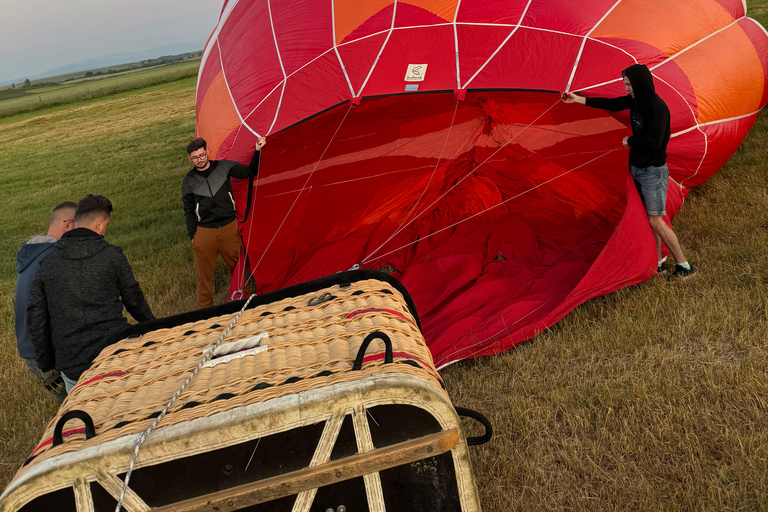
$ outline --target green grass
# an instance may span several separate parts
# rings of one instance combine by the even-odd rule
[[[33,235],[43,234],[47,227],[46,214],[52,204],[68,199],[77,200],[86,192],[102,194],[113,200],[115,212],[108,240],[123,247],[157,315],[167,315],[194,309],[195,273],[180,202],[180,182],[188,167],[184,147],[194,132],[194,76],[90,101],[82,101],[35,116],[21,115],[0,124],[0,154],[6,201],[0,206],[0,214],[4,217],[3,243],[0,247],[0,372],[0,399],[5,405],[0,411],[0,486],[4,487],[25,456],[35,446],[45,424],[55,413],[54,405],[23,368],[16,352],[13,325],[14,254],[19,245]],[[224,280],[219,272],[219,287],[224,288]]]
[[[764,112],[736,154],[714,178],[692,192],[674,223],[689,258],[697,264],[699,276],[683,282],[650,281],[585,303],[547,332],[507,353],[453,365],[442,372],[454,403],[486,412],[497,431],[491,443],[470,450],[484,511],[532,510],[609,511],[616,510],[768,510],[768,247],[768,116]],[[194,309],[195,272],[179,199],[181,178],[188,168],[183,148],[194,130],[194,75],[168,80],[159,75],[135,89],[109,89],[104,77],[104,96],[88,100],[80,94],[99,81],[83,82],[70,90],[69,103],[0,119],[0,161],[5,201],[0,203],[4,242],[0,247],[0,418],[0,488],[4,487],[37,443],[47,421],[56,413],[54,403],[25,369],[16,354],[12,310],[15,251],[20,243],[44,231],[51,204],[90,192],[105,194],[116,208],[108,240],[123,247],[156,315],[168,315]],[[750,2],[750,14],[768,25],[768,1]],[[219,266],[216,287],[227,288],[226,272]]]
[[[136,90],[159,84],[196,76],[200,59],[192,59],[187,61],[148,68],[128,71],[113,75],[91,77],[55,84],[3,91],[4,95],[0,96],[0,119],[27,113],[36,112],[53,107],[79,102],[85,102],[123,92]]]

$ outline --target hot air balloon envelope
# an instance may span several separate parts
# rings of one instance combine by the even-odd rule
[[[768,37],[764,29],[746,15],[743,2],[706,0],[677,3],[663,1],[447,0],[310,2],[229,0],[205,49],[197,90],[197,130],[215,157],[247,162],[258,136],[268,135],[257,180],[234,180],[245,255],[233,279],[232,290],[240,289],[250,276],[262,293],[353,267],[384,269],[400,279],[413,295],[436,365],[503,351],[549,327],[586,300],[650,278],[656,269],[656,248],[643,206],[630,176],[622,138],[631,134],[627,115],[561,103],[560,92],[571,91],[598,98],[625,95],[619,72],[633,63],[645,63],[652,71],[657,92],[670,108],[672,137],[668,146],[670,181],[666,211],[671,219],[690,190],[714,174],[737,148],[768,98]]]

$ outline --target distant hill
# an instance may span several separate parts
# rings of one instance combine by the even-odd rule
[[[163,56],[183,54],[202,50],[205,43],[205,38],[196,42],[180,43],[139,51],[115,53],[69,63],[33,76],[22,77],[12,80],[0,81],[0,86],[22,83],[26,79],[33,81],[45,78],[75,73],[81,71],[94,70],[157,58]]]

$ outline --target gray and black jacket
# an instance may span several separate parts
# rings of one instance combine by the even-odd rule
[[[55,245],[55,250],[42,261],[32,285],[28,310],[28,325],[38,364],[43,372],[56,368],[71,379],[78,379],[107,344],[107,339],[129,326],[123,314],[123,305],[138,322],[153,320],[154,317],[134,276],[130,265],[121,248],[110,244],[103,237],[88,229],[78,228],[65,233]]]
[[[229,177],[246,179],[257,175],[259,167],[260,151],[254,151],[250,164],[246,165],[227,160],[211,160],[209,168],[204,171],[200,171],[194,168],[188,172],[182,183],[182,199],[188,236],[193,239],[198,226],[213,228],[224,226],[235,220],[235,204]]]
[[[635,97],[628,95],[616,98],[586,98],[586,105],[592,107],[613,111],[630,110],[632,134],[628,141],[630,148],[629,163],[639,168],[645,168],[651,166],[661,166],[666,163],[667,147],[670,137],[670,112],[666,104],[656,93],[651,72],[645,65],[634,64],[621,72],[629,79]]]

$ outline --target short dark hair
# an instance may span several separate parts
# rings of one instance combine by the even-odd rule
[[[79,201],[75,212],[74,221],[79,224],[92,222],[98,217],[106,218],[110,216],[113,210],[112,203],[106,197],[99,195],[88,194]]]
[[[197,137],[188,144],[186,148],[188,154],[189,154],[200,149],[207,149],[207,144],[205,140],[201,137]]]
[[[56,214],[62,210],[69,209],[76,210],[78,205],[73,201],[65,201],[56,205],[53,209],[51,213],[50,220],[50,224],[53,225],[57,221],[59,216]]]

